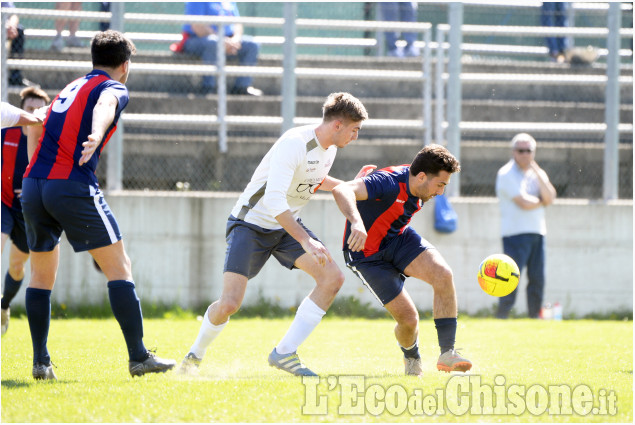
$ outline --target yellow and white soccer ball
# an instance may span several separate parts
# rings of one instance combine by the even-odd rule
[[[478,282],[483,291],[492,296],[501,297],[508,295],[517,287],[519,280],[520,274],[518,266],[512,258],[503,254],[494,254],[487,257],[480,265],[478,273]]]

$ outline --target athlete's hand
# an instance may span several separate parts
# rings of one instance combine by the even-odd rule
[[[350,250],[355,252],[363,250],[364,248],[367,237],[367,233],[362,221],[358,223],[351,223],[351,232],[347,241],[348,246]]]
[[[102,137],[93,133],[88,136],[88,141],[81,143],[84,148],[81,153],[83,153],[79,160],[79,165],[81,166],[90,160],[97,147],[98,147],[101,141]]]
[[[329,252],[324,245],[315,239],[309,238],[306,242],[302,244],[303,249],[309,254],[310,254],[316,263],[322,266],[325,266],[327,262],[333,262],[332,258]]]
[[[366,176],[376,169],[378,167],[375,165],[366,165],[364,166],[363,166],[355,177],[355,179],[364,177]]]

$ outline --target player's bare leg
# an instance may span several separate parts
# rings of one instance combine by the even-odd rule
[[[248,277],[232,272],[225,272],[223,275],[223,291],[220,298],[209,306],[204,315],[197,338],[188,353],[182,361],[178,372],[184,374],[195,374],[205,354],[207,348],[226,326],[230,317],[238,311],[243,301],[248,281]]]
[[[310,254],[304,254],[295,261],[295,266],[312,276],[316,282],[316,286],[309,295],[302,302],[298,308],[296,315],[289,329],[278,345],[271,352],[268,360],[270,365],[295,375],[315,376],[316,374],[302,364],[296,352],[298,348],[316,327],[332,303],[344,280],[344,275],[334,262],[328,261],[323,265],[318,264]]]
[[[126,253],[123,242],[121,240],[116,243],[89,251],[108,280],[108,289],[110,302],[113,313],[119,323],[125,338],[129,357],[129,371],[132,376],[141,376],[147,373],[165,372],[176,365],[176,361],[162,359],[146,349],[143,343],[143,320],[140,302],[136,294],[135,287],[132,276],[130,259]]]
[[[419,317],[418,312],[411,298],[404,288],[400,294],[384,306],[390,313],[397,323],[394,330],[396,338],[404,354],[405,375],[421,376],[422,372],[422,367],[420,357],[418,350],[418,331]]]
[[[458,314],[457,303],[452,271],[443,257],[436,249],[428,249],[417,256],[406,268],[404,272],[408,276],[412,276],[429,283],[433,288],[434,293],[433,304],[433,314],[438,335],[441,354],[437,363],[437,368],[446,372],[455,371],[467,371],[472,367],[471,362],[458,354],[454,348]]]

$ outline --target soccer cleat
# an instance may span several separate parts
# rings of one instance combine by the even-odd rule
[[[10,308],[6,308],[8,309],[1,309],[1,334],[3,335],[7,332],[9,324],[10,316]]]
[[[148,357],[144,360],[139,362],[137,361],[129,361],[129,371],[132,376],[142,376],[147,373],[163,373],[171,369],[176,365],[176,361],[170,359],[168,360],[159,358],[153,352],[148,352]]]
[[[464,358],[456,351],[456,350],[452,349],[445,352],[440,355],[437,364],[437,369],[441,371],[450,372],[457,371],[466,372],[470,370],[473,364],[469,360]]]
[[[38,362],[33,366],[32,373],[34,379],[39,380],[58,380],[54,372],[52,363],[47,365],[43,363]]]
[[[420,358],[414,358],[404,357],[405,375],[414,376],[422,376],[422,364]]]
[[[274,347],[268,358],[268,361],[271,366],[290,373],[297,376],[318,376],[304,365],[301,362],[296,352],[285,354],[278,354]]]
[[[202,359],[197,357],[194,353],[190,352],[185,357],[182,361],[178,370],[177,369],[177,373],[181,374],[192,375],[197,373]]]

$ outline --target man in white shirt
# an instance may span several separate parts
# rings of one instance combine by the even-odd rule
[[[39,125],[43,123],[43,119],[33,114],[29,113],[6,102],[1,102],[1,127],[4,128],[19,126]]]
[[[511,144],[514,157],[497,172],[496,193],[499,200],[501,216],[501,229],[504,253],[514,259],[521,271],[526,265],[528,280],[527,290],[528,316],[537,319],[542,304],[545,279],[545,243],[544,238],[546,234],[545,207],[552,204],[556,196],[556,192],[545,171],[535,162],[536,140],[528,133],[520,133],[513,138]],[[497,318],[507,318],[514,304],[518,287],[511,294],[500,298],[497,314]]]
[[[204,316],[199,335],[182,362],[180,372],[195,372],[208,347],[226,325],[231,315],[238,311],[244,296],[248,280],[256,276],[270,256],[274,256],[283,267],[301,269],[316,279],[316,287],[301,303],[289,330],[269,356],[269,364],[294,375],[315,376],[313,372],[302,364],[296,352],[299,346],[320,322],[344,281],[344,276],[321,241],[299,220],[299,213],[318,189],[329,191],[343,181],[327,176],[338,149],[357,139],[362,122],[369,117],[362,103],[349,93],[331,93],[323,104],[323,121],[318,125],[311,125],[294,128],[283,134],[264,157],[232,211],[227,224],[227,247],[223,279],[223,289],[220,299],[211,304]]]

